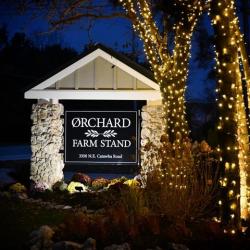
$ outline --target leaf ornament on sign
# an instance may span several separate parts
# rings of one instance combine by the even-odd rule
[[[93,130],[87,130],[87,132],[85,132],[86,137],[90,137],[95,138],[99,136],[101,134],[97,132],[99,131]]]
[[[117,133],[113,130],[107,130],[105,131],[104,131],[103,135],[102,133],[103,137],[109,138],[114,137],[116,137]]]

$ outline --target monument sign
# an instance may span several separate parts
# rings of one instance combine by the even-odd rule
[[[138,164],[138,115],[137,111],[65,111],[65,162],[70,163],[106,164]]]

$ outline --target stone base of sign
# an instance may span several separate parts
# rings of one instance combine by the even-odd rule
[[[159,159],[157,150],[161,144],[160,140],[162,135],[164,132],[164,127],[163,110],[161,102],[151,103],[153,102],[148,102],[147,105],[143,106],[141,116],[142,116],[141,131],[141,173],[144,184],[146,184],[147,174],[153,170],[157,166],[159,166],[160,162],[160,157]]]
[[[57,182],[63,179],[63,171],[64,165],[63,156],[60,152],[61,149],[63,149],[63,120],[61,117],[63,114],[63,105],[58,103],[54,104],[48,103],[34,104],[32,107],[32,113],[31,117],[33,124],[31,130],[32,134],[31,141],[32,156],[31,163],[31,174],[30,179],[34,182],[35,186],[43,188],[50,188]]]

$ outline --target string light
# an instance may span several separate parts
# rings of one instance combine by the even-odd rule
[[[164,109],[164,115],[166,118],[166,133],[174,144],[178,149],[177,137],[183,138],[187,137],[189,133],[188,126],[185,116],[185,98],[186,81],[188,73],[188,64],[190,56],[191,42],[193,31],[199,17],[202,13],[203,9],[203,2],[199,1],[194,5],[192,5],[186,1],[178,1],[176,4],[187,10],[188,19],[181,17],[179,21],[174,24],[175,38],[173,52],[167,51],[167,42],[168,38],[167,34],[161,35],[157,28],[156,23],[154,22],[148,1],[140,0],[135,2],[130,0],[119,0],[132,21],[134,30],[137,32],[144,43],[144,51],[154,73],[156,81],[160,83],[160,88],[162,95],[162,100]]]
[[[248,162],[249,148],[248,127],[243,95],[242,84],[242,78],[246,78],[248,92],[248,99],[249,101],[250,71],[247,63],[245,49],[242,44],[243,40],[239,28],[239,23],[236,12],[234,1],[230,0],[220,0],[217,4],[212,0],[211,5],[210,14],[212,18],[211,22],[215,29],[218,41],[216,44],[216,67],[219,78],[224,80],[219,80],[217,89],[218,97],[218,106],[222,115],[218,128],[220,132],[224,137],[225,141],[220,145],[222,157],[222,162],[225,162],[225,175],[228,180],[225,187],[228,189],[228,198],[229,208],[237,212],[230,215],[231,223],[230,221],[231,229],[225,231],[235,235],[239,217],[237,214],[239,210],[238,203],[239,198],[240,200],[241,217],[245,219],[248,215],[244,211],[249,209],[247,202],[247,191],[246,174],[249,169]],[[226,85],[231,81],[231,89]],[[238,175],[240,178],[240,184],[236,180]],[[242,71],[243,61],[246,65]],[[225,185],[225,182],[220,183]],[[237,192],[240,191],[240,196]]]
[[[220,159],[226,170],[225,174],[225,178],[221,180],[221,184],[228,189],[228,206],[233,207],[236,212],[238,209],[238,195],[240,186],[240,195],[241,217],[244,217],[243,211],[249,208],[247,201],[250,193],[250,189],[247,185],[247,173],[249,170],[249,146],[248,129],[250,129],[245,112],[243,93],[241,84],[243,77],[247,87],[247,91],[248,105],[250,105],[250,71],[247,61],[247,55],[244,46],[243,38],[239,29],[239,23],[236,13],[235,5],[233,0],[223,0],[215,1],[207,0],[210,5],[209,14],[211,17],[211,22],[217,33],[217,39],[220,39],[216,45],[216,68],[218,76],[218,84],[216,91],[218,98],[218,106],[221,114],[217,128],[220,134],[227,138],[215,149],[221,154]],[[181,143],[182,139],[188,136],[189,132],[187,122],[185,119],[185,101],[184,99],[190,54],[191,42],[193,31],[199,17],[203,11],[203,1],[197,1],[195,5],[190,4],[190,1],[179,0],[174,3],[186,8],[187,13],[182,13],[181,19],[172,26],[175,34],[174,48],[171,54],[167,49],[168,37],[166,32],[160,33],[154,20],[148,1],[142,0],[135,1],[129,0],[119,0],[133,24],[133,29],[137,32],[144,43],[144,51],[150,65],[154,73],[155,80],[159,83],[162,96],[162,101],[164,112],[165,122],[164,127],[169,140],[173,143],[173,149],[177,151],[181,149]],[[236,232],[234,226],[239,219],[237,213],[232,213],[230,217],[232,228],[225,231],[233,234]],[[182,178],[185,173],[185,168],[182,175],[177,171],[171,170],[174,177]],[[240,184],[237,179],[236,176],[240,176]],[[171,187],[176,185],[171,182]],[[223,203],[220,199],[221,205],[222,207]],[[179,188],[183,188],[182,184]]]

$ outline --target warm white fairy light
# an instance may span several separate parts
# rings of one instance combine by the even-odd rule
[[[202,14],[203,9],[202,2],[198,1],[193,5],[184,0],[176,0],[176,3],[180,4],[188,10],[180,21],[174,25],[175,36],[174,49],[172,54],[167,51],[167,34],[161,35],[158,30],[153,18],[148,1],[142,0],[135,1],[129,0],[120,0],[120,1],[133,23],[133,28],[139,35],[143,41],[145,53],[148,60],[154,73],[155,79],[159,83],[162,96],[163,105],[166,119],[165,129],[167,134],[172,142],[174,150],[181,150],[181,141],[189,134],[187,123],[185,119],[185,104],[184,98],[186,86],[186,81],[188,73],[188,63],[190,56],[191,40],[194,28],[197,22],[198,17]],[[228,172],[236,176],[239,168],[240,174],[240,192],[241,216],[245,217],[243,210],[248,207],[247,200],[250,192],[246,182],[248,168],[249,142],[247,130],[247,120],[245,114],[241,83],[242,75],[239,64],[241,62],[244,69],[244,77],[247,85],[248,105],[250,104],[250,70],[248,66],[246,55],[233,0],[222,0],[213,2],[217,11],[216,14],[210,13],[212,17],[212,24],[219,30],[225,44],[222,48],[217,48],[216,55],[217,60],[218,86],[216,90],[219,96],[218,105],[219,109],[223,115],[219,118],[218,130],[223,131],[232,123],[236,124],[235,138],[232,134],[232,142],[227,145],[217,147],[217,151],[221,153],[220,161],[222,162],[226,160],[223,155],[236,155],[237,161],[231,160],[227,160],[225,167]],[[228,187],[228,195],[231,200],[237,201],[239,196],[237,189],[238,187],[237,179],[230,177],[230,179],[224,179],[222,183]],[[238,52],[231,64],[230,60],[224,59],[230,57],[233,50]],[[237,210],[237,202],[228,205],[234,210]],[[238,219],[234,212],[230,214],[233,221]],[[235,229],[233,228],[226,231],[235,234]],[[230,80],[235,76],[233,81],[227,82],[228,76]],[[177,177],[179,172],[171,172]],[[187,20],[183,19],[185,15],[189,16]]]
[[[233,162],[226,162],[225,167],[226,171],[225,174],[231,177],[234,176],[240,175],[240,182],[238,186],[237,183],[234,179],[227,183],[229,199],[236,201],[230,204],[230,210],[237,210],[237,201],[240,197],[241,214],[241,218],[249,217],[245,210],[249,210],[247,202],[247,188],[246,176],[249,169],[248,161],[249,151],[248,125],[245,110],[242,86],[242,73],[240,69],[240,64],[242,60],[245,64],[244,71],[245,77],[249,79],[250,73],[244,53],[242,51],[244,46],[242,46],[243,40],[239,28],[239,24],[235,9],[234,1],[230,0],[222,0],[218,2],[217,7],[213,4],[213,9],[211,13],[212,19],[212,23],[217,30],[224,36],[222,44],[224,44],[223,48],[218,47],[216,52],[217,62],[217,73],[225,78],[225,82],[222,81],[223,77],[219,77],[217,94],[218,93],[219,99],[218,106],[222,113],[227,115],[224,117],[220,117],[220,124],[217,128],[223,131],[229,127],[226,123],[235,124],[235,132],[236,140],[234,139],[234,135],[232,135],[231,142],[229,140],[222,151],[226,158],[233,159],[232,155],[236,154],[237,163]],[[231,219],[236,221],[232,225],[237,224],[237,220],[239,220],[235,214],[231,214]],[[226,89],[230,78],[231,84],[231,89]],[[239,185],[240,187],[240,195],[236,193]],[[235,234],[235,229],[231,228],[231,233]],[[216,16],[212,13],[216,9]],[[229,154],[223,151],[224,150],[228,151],[231,153]],[[230,56],[234,61],[228,60]],[[249,98],[249,87],[248,89],[248,100]],[[228,97],[224,92],[230,95]]]
[[[140,36],[144,43],[144,51],[154,73],[155,78],[160,86],[165,114],[166,120],[166,132],[169,136],[170,141],[176,143],[175,147],[179,147],[178,143],[182,139],[177,139],[187,137],[189,132],[187,122],[185,118],[185,102],[184,98],[186,86],[186,81],[188,73],[188,63],[190,56],[191,40],[194,28],[197,22],[198,17],[200,16],[203,10],[202,1],[198,1],[193,5],[186,3],[189,1],[177,1],[179,5],[186,8],[189,23],[186,25],[184,17],[185,15],[174,25],[175,35],[174,49],[172,55],[167,49],[167,34],[161,35],[160,34],[154,21],[148,1],[142,0],[137,1],[125,0],[120,0],[120,1],[133,23],[133,28]]]

